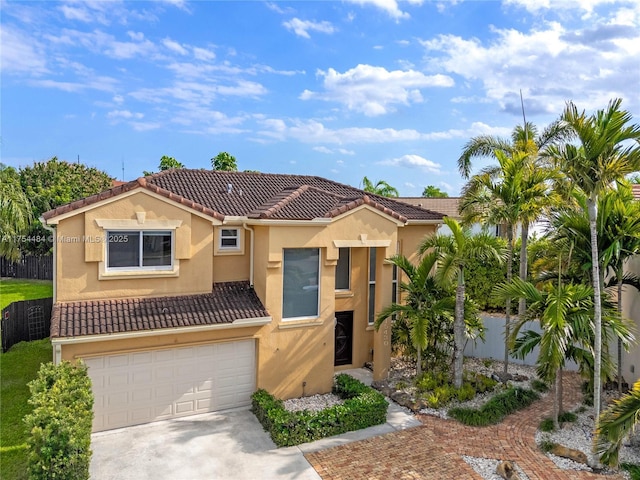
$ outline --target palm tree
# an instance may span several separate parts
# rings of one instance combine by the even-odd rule
[[[463,178],[469,178],[471,170],[471,163],[473,158],[482,157],[496,157],[497,151],[509,157],[521,154],[527,155],[530,162],[537,168],[543,165],[539,154],[550,146],[567,138],[569,130],[565,124],[556,120],[540,132],[534,124],[527,122],[523,125],[517,125],[512,132],[510,140],[489,135],[482,135],[474,137],[466,143],[458,160],[458,167]],[[521,227],[521,241],[519,275],[522,280],[527,280],[527,248],[529,228],[544,212],[549,202],[544,204],[533,202],[526,208],[522,210],[519,220]],[[519,303],[519,315],[523,315],[526,305],[522,299]]]
[[[0,164],[0,255],[15,261],[20,258],[21,252],[20,245],[21,247],[20,236],[28,232],[33,217],[32,212],[31,203],[25,194],[21,187],[17,172],[11,167]]]
[[[377,181],[375,184],[365,176],[362,181],[363,189],[364,191],[378,195],[386,197],[398,197],[399,193],[397,189],[388,184],[386,181],[382,180]]]
[[[596,454],[600,456],[600,460],[605,464],[612,466],[617,466],[619,458],[619,451],[623,441],[634,429],[640,418],[640,379],[633,386],[632,390],[618,400],[609,408],[603,411],[596,428],[595,448]]]
[[[594,408],[597,420],[600,413],[601,403],[602,328],[602,312],[599,255],[597,236],[597,210],[599,197],[625,176],[640,170],[640,125],[630,125],[632,118],[630,113],[621,109],[621,99],[615,99],[610,102],[607,108],[587,116],[584,111],[580,112],[572,102],[568,102],[560,120],[570,128],[577,144],[568,143],[550,146],[546,153],[555,163],[566,177],[572,187],[584,193],[586,197],[590,231],[592,278],[594,293],[595,352],[594,367]]]
[[[422,372],[422,352],[427,350],[430,357],[437,358],[436,351],[442,343],[448,343],[445,339],[451,319],[455,304],[452,292],[442,285],[435,277],[432,272],[437,259],[434,254],[423,256],[417,266],[413,264],[404,255],[396,255],[388,260],[405,274],[407,281],[400,283],[400,289],[403,294],[404,304],[393,303],[384,308],[378,315],[374,325],[377,331],[386,319],[394,317],[396,322],[407,327],[410,342],[417,352],[417,363],[416,372],[419,377]]]
[[[506,224],[507,242],[507,281],[511,281],[514,243],[514,231],[517,224],[525,225],[535,220],[540,213],[555,201],[555,196],[549,192],[548,184],[550,179],[554,178],[553,172],[548,169],[532,164],[528,154],[519,151],[509,154],[496,150],[495,156],[499,163],[499,167],[490,167],[473,176],[464,188],[460,208],[466,222],[480,221],[485,224],[494,225]],[[506,298],[505,339],[509,336],[511,305],[511,298]],[[504,373],[508,373],[509,350],[505,340]],[[526,278],[526,268],[519,272]],[[519,311],[519,317],[525,313],[522,307]],[[522,235],[522,242],[526,244],[526,236]]]
[[[451,231],[451,235],[436,234],[428,235],[419,246],[419,255],[432,250],[438,258],[436,278],[440,281],[452,284],[455,280],[456,284],[454,325],[454,385],[457,389],[462,386],[463,358],[465,339],[465,267],[469,262],[478,261],[491,258],[502,259],[504,255],[495,237],[485,233],[472,235],[468,229],[464,229],[456,220],[446,217],[442,219]]]
[[[591,287],[583,284],[563,283],[559,273],[557,282],[547,282],[538,288],[532,283],[516,278],[509,283],[504,283],[495,287],[493,295],[500,299],[524,297],[529,305],[526,314],[518,319],[509,338],[509,343],[514,354],[523,359],[536,345],[540,348],[537,363],[537,373],[540,378],[555,385],[555,391],[553,417],[556,427],[561,407],[561,372],[568,358],[577,362],[582,373],[589,372],[593,359],[592,341],[593,337],[592,319],[593,315],[593,291]],[[609,332],[620,340],[621,344],[627,349],[633,339],[628,322],[623,320],[614,309],[608,308],[605,317]],[[539,320],[542,333],[529,330],[518,337],[525,324],[532,320]]]

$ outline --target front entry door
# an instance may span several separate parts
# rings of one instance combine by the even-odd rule
[[[334,365],[337,366],[351,364],[352,362],[353,336],[353,311],[347,311],[343,312],[336,312],[335,335],[335,354]]]

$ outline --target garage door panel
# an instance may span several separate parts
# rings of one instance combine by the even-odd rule
[[[86,360],[92,382],[95,399],[94,406],[94,431],[106,430],[114,428],[229,408],[249,405],[251,395],[255,388],[255,340],[243,340],[233,342],[122,354],[91,358]]]

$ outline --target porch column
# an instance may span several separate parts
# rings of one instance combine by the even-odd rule
[[[374,334],[373,375],[375,381],[386,379],[389,373],[391,352],[391,320],[387,319]],[[389,248],[378,248],[376,258],[376,295],[375,308],[376,314],[382,310],[382,308],[390,304],[392,300],[392,274],[393,276],[392,264],[385,262],[385,258],[389,252]]]

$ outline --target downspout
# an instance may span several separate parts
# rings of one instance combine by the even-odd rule
[[[56,229],[48,225],[44,219],[45,218],[40,217],[40,222],[45,229],[51,233],[53,248],[52,274],[53,280],[53,305],[55,305],[57,301],[57,244]],[[53,348],[53,361],[54,365],[58,365],[61,361],[62,357],[61,350],[61,345],[54,342],[52,342]]]
[[[250,267],[249,276],[249,282],[252,289],[254,285],[254,232],[253,228],[247,226],[247,223],[244,221],[242,225],[244,230],[250,231],[250,262],[249,269]]]

